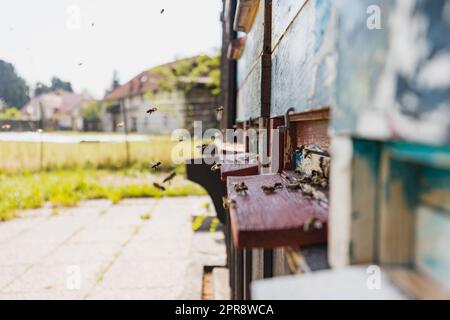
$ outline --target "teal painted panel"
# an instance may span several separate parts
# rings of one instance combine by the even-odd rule
[[[286,110],[292,107],[298,112],[334,106],[334,83],[336,75],[336,61],[334,31],[334,2],[330,0],[311,0],[306,3],[298,15],[288,23],[289,27],[286,33],[272,53],[272,87],[271,116],[279,116],[284,114]],[[272,28],[278,29],[277,24],[286,25],[286,21],[280,18]]]
[[[238,90],[237,97],[237,121],[240,122],[260,117],[261,113],[261,86],[262,68],[261,57],[257,62],[254,68]]]
[[[342,0],[336,2],[337,23],[336,28],[337,33],[336,37],[338,60],[337,68],[336,95],[337,107],[333,110],[332,127],[337,133],[348,133],[362,138],[385,140],[397,139],[435,145],[447,145],[450,141],[450,38],[447,33],[450,29],[449,2],[444,0],[423,1],[419,0],[406,1],[402,0]],[[375,11],[366,11],[373,5],[378,6],[381,29],[368,28],[368,20],[377,15]]]
[[[308,0],[272,0],[272,49],[277,42],[278,42],[282,35],[288,27],[289,24],[295,17],[306,2]]]
[[[416,220],[415,263],[417,268],[421,271],[429,275],[446,288],[450,293],[450,214],[448,213],[424,206],[418,208]]]
[[[391,152],[393,157],[399,160],[418,163],[423,165],[432,166],[450,169],[450,147],[444,146],[428,146],[424,145],[398,142],[391,142],[386,144]]]

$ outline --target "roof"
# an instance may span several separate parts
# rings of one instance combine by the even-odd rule
[[[58,90],[51,92],[42,94],[32,98],[28,103],[21,108],[21,111],[25,113],[34,113],[30,112],[30,108],[37,108],[41,102],[45,106],[50,106],[55,109],[58,113],[65,114],[69,114],[81,108],[84,102],[90,100],[90,97],[82,94],[78,94],[62,90]]]
[[[124,84],[114,89],[105,95],[105,100],[117,100],[122,99],[133,96],[144,94],[148,92],[154,92],[159,90],[159,82],[164,76],[156,70],[163,68],[170,68],[174,66],[181,61],[196,61],[199,56],[194,57],[178,60],[158,66],[152,68],[148,70],[142,72]],[[205,81],[204,77],[201,77],[200,81]]]

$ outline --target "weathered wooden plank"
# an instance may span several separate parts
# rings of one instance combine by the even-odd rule
[[[253,249],[252,252],[252,281],[255,280],[259,280],[264,278],[264,249]]]
[[[450,171],[436,168],[425,167],[421,169],[421,175],[418,183],[419,185],[419,195],[418,195],[420,203],[429,206],[433,207],[446,212],[450,213]]]
[[[261,185],[273,185],[277,183],[288,183],[279,174],[267,175],[240,177],[228,177],[227,182],[228,198],[234,201],[230,206],[231,225],[235,246],[242,248],[274,248],[282,246],[302,246],[316,244],[321,244],[326,242],[328,211],[317,200],[304,197],[301,192],[289,191],[284,187],[276,190],[273,194],[267,194],[261,189]],[[237,193],[233,187],[242,181],[249,187],[246,193]],[[312,226],[305,229],[305,225],[313,218],[321,222],[319,228]]]
[[[257,164],[223,164],[221,167],[221,179],[222,181],[226,181],[227,177],[232,176],[247,176],[254,175],[258,174],[259,170],[259,165]]]
[[[306,274],[282,277],[257,281],[252,284],[252,298],[255,300],[376,300],[380,299],[387,300],[402,300],[408,298],[396,286],[391,283],[387,277],[381,277],[380,286],[380,290],[369,290],[367,286],[368,275],[366,266],[354,266],[352,267],[342,268],[335,270],[326,270],[314,272]]]
[[[272,15],[272,49],[276,43],[280,41],[281,36],[283,35],[299,12],[307,0],[273,0]]]
[[[392,265],[411,266],[413,262],[414,234],[414,213],[417,200],[417,191],[418,171],[414,164],[399,162],[392,159],[390,150],[386,149],[381,151],[380,174],[381,184],[383,188],[380,192],[379,203],[380,210],[379,217],[378,246],[379,244],[379,263],[387,265]]]
[[[418,269],[437,281],[450,293],[450,216],[450,212],[445,212],[426,206],[420,206],[417,210],[417,214],[415,230],[415,264]]]
[[[380,144],[372,141],[354,140],[353,145],[352,176],[352,199],[351,203],[352,211],[352,219],[350,233],[350,237],[351,255],[350,260],[352,264],[359,264],[375,262],[377,258],[376,252],[377,208],[378,199],[379,181]]]
[[[423,300],[450,300],[450,293],[445,291],[445,290],[440,283],[421,273],[410,269],[387,269],[386,272],[391,281],[410,297]]]
[[[276,277],[285,276],[291,273],[290,272],[289,267],[287,263],[286,256],[285,248],[275,248],[277,249],[273,249],[272,267],[273,273],[273,277]]]
[[[271,116],[281,116],[289,107],[294,107],[297,112],[321,108],[334,105],[334,82],[336,75],[335,69],[336,61],[334,35],[334,27],[335,19],[333,2],[329,0],[309,0],[304,6],[298,15],[294,19],[281,40],[274,46],[272,54],[272,89]],[[272,29],[277,30],[278,26],[274,25]]]
[[[242,32],[249,32],[252,28],[258,9],[260,0],[239,0],[237,4],[236,14],[234,24],[234,30]]]
[[[247,33],[247,38],[244,51],[241,56],[238,62],[238,77],[237,79],[238,87],[241,87],[245,80],[249,75],[254,68],[256,64],[263,52],[264,40],[264,28],[265,6],[265,1],[263,0],[259,2],[258,10],[252,28],[248,34]]]
[[[247,78],[243,80],[241,84],[238,89],[237,98],[237,121],[242,122],[251,119],[255,119],[261,116],[261,90],[262,68],[262,59],[259,57],[255,64],[255,67],[251,71]]]
[[[336,41],[338,45],[338,59],[336,89],[337,107],[334,111],[332,124],[335,131],[349,133],[371,139],[400,139],[431,144],[447,144],[450,140],[450,103],[450,40],[448,30],[448,1],[442,0],[429,1],[375,0],[365,0],[361,1],[345,0],[336,2],[338,20]],[[380,29],[372,28],[369,20],[378,17],[381,22]],[[370,6],[380,10],[366,12]]]

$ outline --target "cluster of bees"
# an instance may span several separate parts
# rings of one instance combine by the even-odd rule
[[[328,178],[319,172],[313,171],[311,176],[299,176],[298,170],[296,173],[297,177],[285,177],[288,183],[277,182],[272,185],[262,185],[261,190],[266,194],[274,194],[277,190],[285,188],[289,191],[294,192],[298,191],[302,192],[303,197],[310,199],[314,199],[318,201],[321,206],[328,208],[328,198],[322,190],[328,188]],[[234,190],[239,194],[247,194],[248,190],[248,186],[243,182],[239,182],[234,185]]]

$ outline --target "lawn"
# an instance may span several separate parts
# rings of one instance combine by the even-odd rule
[[[116,203],[123,198],[201,195],[207,194],[201,187],[184,179],[184,167],[173,163],[171,157],[172,149],[177,142],[171,140],[167,137],[155,137],[149,142],[129,142],[130,162],[127,166],[125,143],[104,142],[100,143],[42,143],[42,171],[41,167],[41,143],[25,142],[10,142],[0,141],[0,219],[5,220],[13,217],[20,210],[40,207],[46,203],[50,203],[53,207],[74,206],[81,200],[107,198]],[[177,176],[170,185],[166,184],[166,191],[162,192],[153,186],[153,182],[160,183],[170,170],[176,170]],[[150,167],[156,162],[161,162],[161,168],[157,172]],[[190,142],[185,142],[186,151],[194,149]]]
[[[43,143],[42,148],[42,170],[69,169],[119,169],[127,166],[126,147],[124,142],[103,142],[101,143]],[[18,142],[0,141],[0,172],[6,173],[39,171],[41,168],[41,144],[34,142]],[[144,169],[149,169],[149,164],[159,161],[163,163],[163,169],[172,169],[174,166],[171,160],[171,152],[172,148],[177,142],[173,141],[166,137],[155,137],[151,141],[139,142],[129,142],[130,166],[136,167]]]

